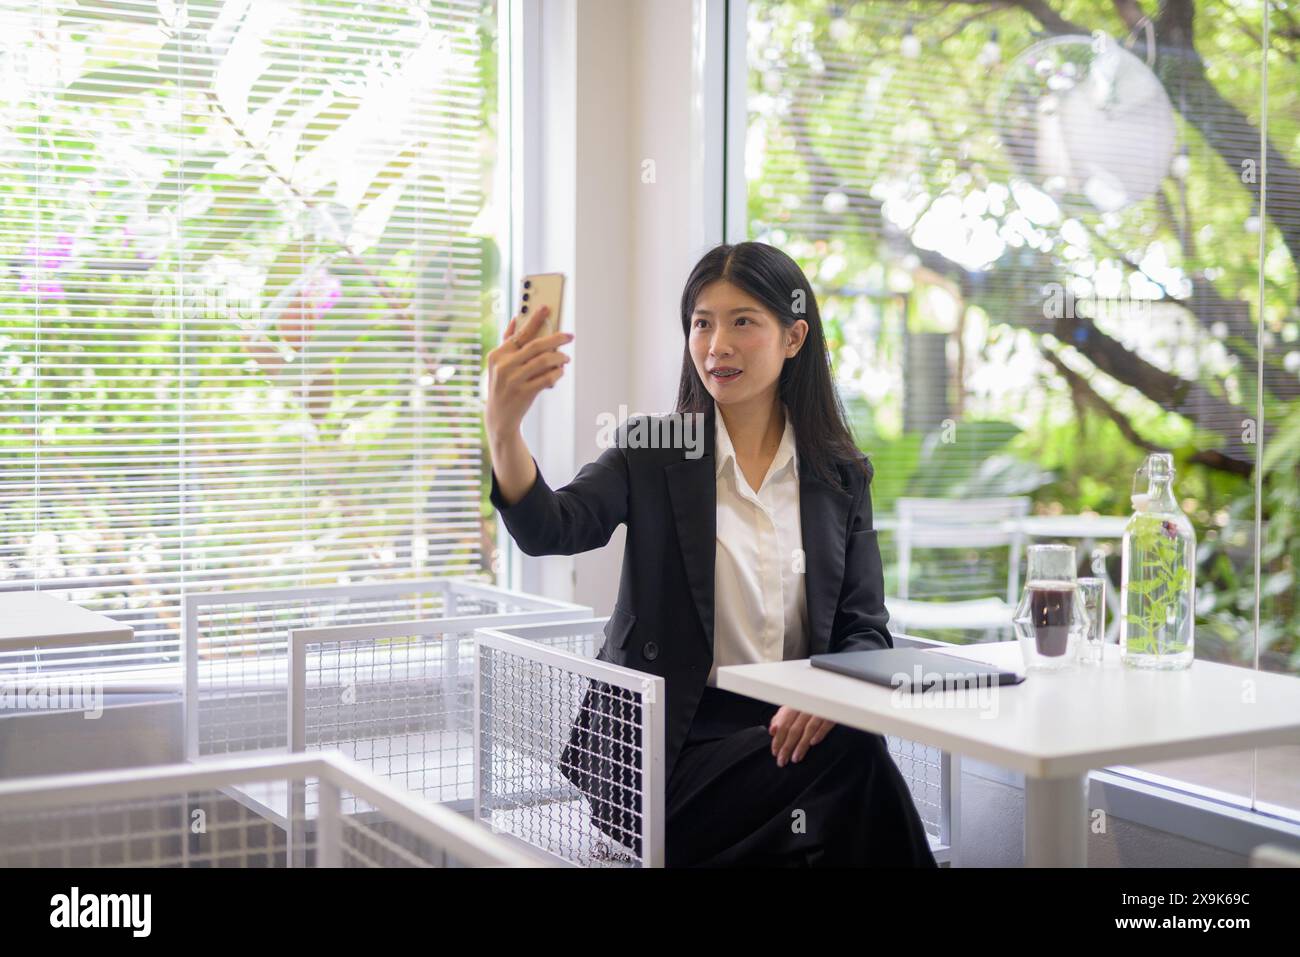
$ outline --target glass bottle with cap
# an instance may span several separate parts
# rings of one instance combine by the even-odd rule
[[[1127,666],[1146,669],[1175,670],[1190,667],[1194,656],[1195,572],[1196,538],[1191,523],[1178,504],[1173,491],[1174,467],[1171,453],[1151,453],[1135,475],[1132,499],[1134,512],[1125,529],[1122,546],[1120,613],[1120,642],[1122,659]]]

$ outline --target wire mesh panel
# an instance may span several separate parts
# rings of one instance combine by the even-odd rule
[[[473,635],[476,628],[588,616],[591,610],[568,605],[558,610],[479,614],[412,622],[295,630],[291,635],[289,721],[292,751],[336,750],[421,797],[449,805],[468,814],[472,808],[474,698]]]
[[[604,618],[586,622],[480,630],[476,636],[478,725],[475,736],[475,817],[496,831],[507,833],[562,860],[582,866],[661,866],[663,861],[663,679],[588,657],[600,648]]]
[[[461,805],[466,810],[472,797],[472,645],[437,630],[422,634],[408,624],[407,633],[355,640],[317,639],[311,630],[301,634],[294,652],[295,689],[291,717],[291,747],[296,751],[338,751],[424,799]]]
[[[284,758],[245,757],[194,764],[23,779],[0,785],[0,867],[403,867],[528,866],[540,860],[479,825],[444,808],[416,801],[343,757],[328,755]],[[299,818],[270,815],[248,795],[279,790],[294,797],[284,803],[302,808],[300,796],[310,789],[315,793],[312,814]]]
[[[282,867],[287,865],[285,831],[214,790],[125,801],[107,802],[5,816],[0,826],[0,862],[5,867]],[[190,832],[191,815],[199,832]]]
[[[919,814],[925,826],[936,861],[940,863],[951,862],[953,849],[956,845],[960,815],[959,795],[960,763],[953,755],[940,749],[896,736],[886,735],[885,739],[890,753],[908,786]],[[894,647],[943,648],[946,642],[893,633]]]
[[[508,636],[525,640],[543,647],[559,651],[585,659],[594,660],[607,639],[605,630],[609,621],[608,616],[576,617],[553,623],[540,623],[536,624],[514,623],[491,630]]]
[[[184,640],[186,675],[186,756],[191,759],[213,755],[287,749],[288,648],[291,632],[300,629],[495,614],[523,616],[522,620],[535,620],[549,612],[561,617],[591,614],[588,608],[510,591],[467,579],[436,578],[413,581],[192,595],[184,601]]]
[[[951,770],[953,766],[951,756],[941,750],[906,739],[886,735],[885,739],[890,753],[905,779],[924,825],[937,861],[943,862],[949,860],[954,840],[952,829],[951,798],[953,791]]]

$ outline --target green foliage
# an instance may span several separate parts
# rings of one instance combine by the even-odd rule
[[[877,514],[888,511],[898,497],[998,497],[1030,494],[1050,484],[1055,476],[1004,452],[1022,431],[1010,422],[973,420],[954,423],[951,430],[941,429],[928,433],[905,433],[894,439],[884,438],[876,428],[870,408],[859,396],[844,400],[846,417],[858,444],[877,465],[872,485],[873,506]]]
[[[1167,520],[1158,515],[1134,515],[1129,525],[1134,563],[1127,585],[1130,604],[1124,611],[1129,628],[1127,634],[1127,647],[1130,652],[1149,654],[1177,652],[1186,648],[1184,643],[1169,643],[1158,649],[1159,637],[1165,627],[1177,634],[1177,623],[1185,618],[1185,610],[1181,607],[1186,600],[1183,592],[1189,583],[1189,571],[1184,563],[1180,540],[1173,534],[1167,534]]]
[[[1168,176],[1157,195],[1105,216],[1066,196],[1060,215],[989,263],[958,265],[965,317],[982,321],[978,336],[968,333],[951,400],[958,437],[974,421],[1012,424],[1018,432],[996,448],[903,431],[905,323],[875,304],[893,292],[908,299],[907,316],[920,316],[924,289],[908,247],[925,212],[945,202],[982,209],[979,225],[1008,238],[1023,211],[1012,196],[995,208],[987,199],[1019,178],[1001,134],[997,105],[1018,55],[1048,34],[1034,10],[1047,10],[1141,51],[1142,31],[1130,32],[1114,3],[1065,0],[1044,5],[947,3],[942,0],[849,4],[825,0],[750,0],[750,166],[748,209],[752,236],[781,246],[805,267],[822,302],[833,358],[860,445],[873,456],[877,515],[904,494],[989,494],[985,489],[1024,489],[1042,512],[1128,514],[1132,475],[1151,446],[1175,453],[1178,497],[1198,534],[1198,655],[1243,663],[1253,660],[1258,583],[1260,664],[1275,670],[1300,670],[1300,608],[1294,576],[1300,559],[1300,382],[1295,379],[1300,342],[1300,270],[1279,226],[1295,234],[1295,199],[1272,192],[1261,264],[1258,233],[1242,226],[1258,213],[1254,185],[1207,138],[1231,105],[1257,128],[1262,118],[1259,83],[1263,6],[1218,2],[1195,5],[1194,42],[1213,95],[1204,101],[1169,84],[1186,173]],[[1164,283],[1155,293],[1183,306],[1189,331],[1168,348],[1139,347],[1141,319],[1099,317],[1096,326],[1156,369],[1194,380],[1227,409],[1191,416],[1159,405],[1084,356],[1075,343],[1044,336],[1033,314],[1046,279],[1094,292],[1106,272],[1133,284]],[[1293,165],[1300,165],[1300,47],[1293,32],[1273,30],[1268,97],[1270,142]],[[1205,465],[1255,413],[1258,285],[1264,277],[1266,412],[1262,498],[1256,503],[1253,477]],[[968,387],[968,372],[991,367],[1013,371],[1041,367],[1031,387],[988,398]],[[1039,354],[1044,341],[1129,427],[1085,401]],[[1190,58],[1162,47],[1153,61],[1158,76],[1184,66]],[[1261,581],[1255,581],[1253,537],[1257,509],[1263,522]],[[931,271],[940,257],[932,244],[916,250]],[[1205,291],[1193,302],[1181,277],[1196,278]],[[1233,329],[1216,330],[1213,318],[1235,318]],[[991,60],[980,59],[994,35],[999,49]],[[1275,26],[1292,15],[1273,7]],[[920,56],[907,56],[910,42],[920,42]]]

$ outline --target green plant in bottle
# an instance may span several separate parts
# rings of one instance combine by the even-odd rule
[[[1189,667],[1194,657],[1195,562],[1196,540],[1191,524],[1178,505],[1172,490],[1174,471],[1171,455],[1167,453],[1152,453],[1135,477],[1134,513],[1124,532],[1121,577],[1121,652],[1126,665],[1143,668],[1174,669]],[[1139,491],[1143,476],[1147,477],[1145,490]]]

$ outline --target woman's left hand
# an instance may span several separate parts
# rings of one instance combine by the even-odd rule
[[[818,744],[835,725],[832,721],[792,709],[788,706],[781,706],[769,723],[769,733],[772,737],[772,753],[777,759],[778,766],[783,767],[791,758],[796,763],[801,760],[811,746]]]

